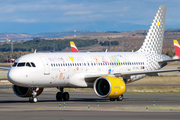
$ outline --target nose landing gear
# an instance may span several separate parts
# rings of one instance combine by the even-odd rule
[[[30,96],[29,98],[29,102],[34,103],[36,103],[38,100],[37,95],[37,91],[40,89],[38,88],[31,88],[32,94],[31,98]]]
[[[59,87],[57,88],[61,91],[59,92],[57,92],[56,97],[57,102],[58,101],[63,101],[61,100],[68,101],[70,97],[70,96],[68,92],[63,92],[63,89],[65,88]]]

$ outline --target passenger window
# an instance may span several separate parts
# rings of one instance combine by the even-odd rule
[[[28,61],[26,64],[27,67],[31,67],[30,63]]]
[[[32,61],[31,64],[33,67],[36,67],[34,63]]]
[[[16,62],[11,66],[16,67],[17,63]]]
[[[25,65],[25,63],[18,63],[17,67],[24,67]]]

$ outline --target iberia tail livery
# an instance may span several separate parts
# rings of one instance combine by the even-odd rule
[[[71,48],[71,52],[79,52],[76,46],[73,41],[70,41]]]
[[[165,19],[166,15],[166,10],[167,6],[161,5],[158,9],[153,20],[146,37],[142,45],[138,51],[132,52],[78,52],[78,51],[74,43],[72,41],[71,44],[72,52],[66,53],[59,52],[55,53],[37,53],[29,54],[22,56],[16,60],[11,68],[9,69],[7,77],[10,82],[13,83],[13,90],[15,94],[19,97],[25,97],[29,98],[29,101],[35,103],[38,101],[37,96],[41,94],[44,88],[56,88],[60,90],[56,94],[56,101],[68,101],[70,97],[69,93],[64,91],[64,88],[92,88],[97,96],[101,98],[108,98],[112,101],[122,101],[124,92],[126,88],[126,84],[129,84],[133,82],[141,79],[147,76],[157,76],[158,73],[165,72],[180,71],[180,68],[160,70],[162,67],[166,66],[168,62],[176,61],[180,61],[180,59],[172,59],[168,56],[162,54],[162,49],[164,34]]]
[[[174,40],[174,45],[175,53],[175,57],[173,58],[180,58],[180,46],[177,40]]]

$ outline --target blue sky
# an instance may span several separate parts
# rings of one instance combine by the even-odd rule
[[[147,30],[152,21],[153,18],[159,5],[167,5],[166,28],[180,28],[180,13],[179,15],[180,7],[180,0],[0,0],[0,32],[23,33],[31,33],[54,32],[73,31],[74,27],[76,27],[77,31],[116,31],[139,30]]]

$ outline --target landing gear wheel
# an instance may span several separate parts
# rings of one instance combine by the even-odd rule
[[[122,101],[123,99],[123,95],[119,95],[121,96],[117,97],[117,101]]]
[[[110,101],[115,101],[115,98],[110,98]]]
[[[63,100],[65,101],[69,101],[69,97],[70,97],[68,92],[64,92],[62,95]]]
[[[62,101],[62,93],[61,92],[57,92],[56,97],[57,102],[58,101]]]
[[[34,103],[36,103],[38,101],[37,97],[30,97],[29,100],[29,102]]]

